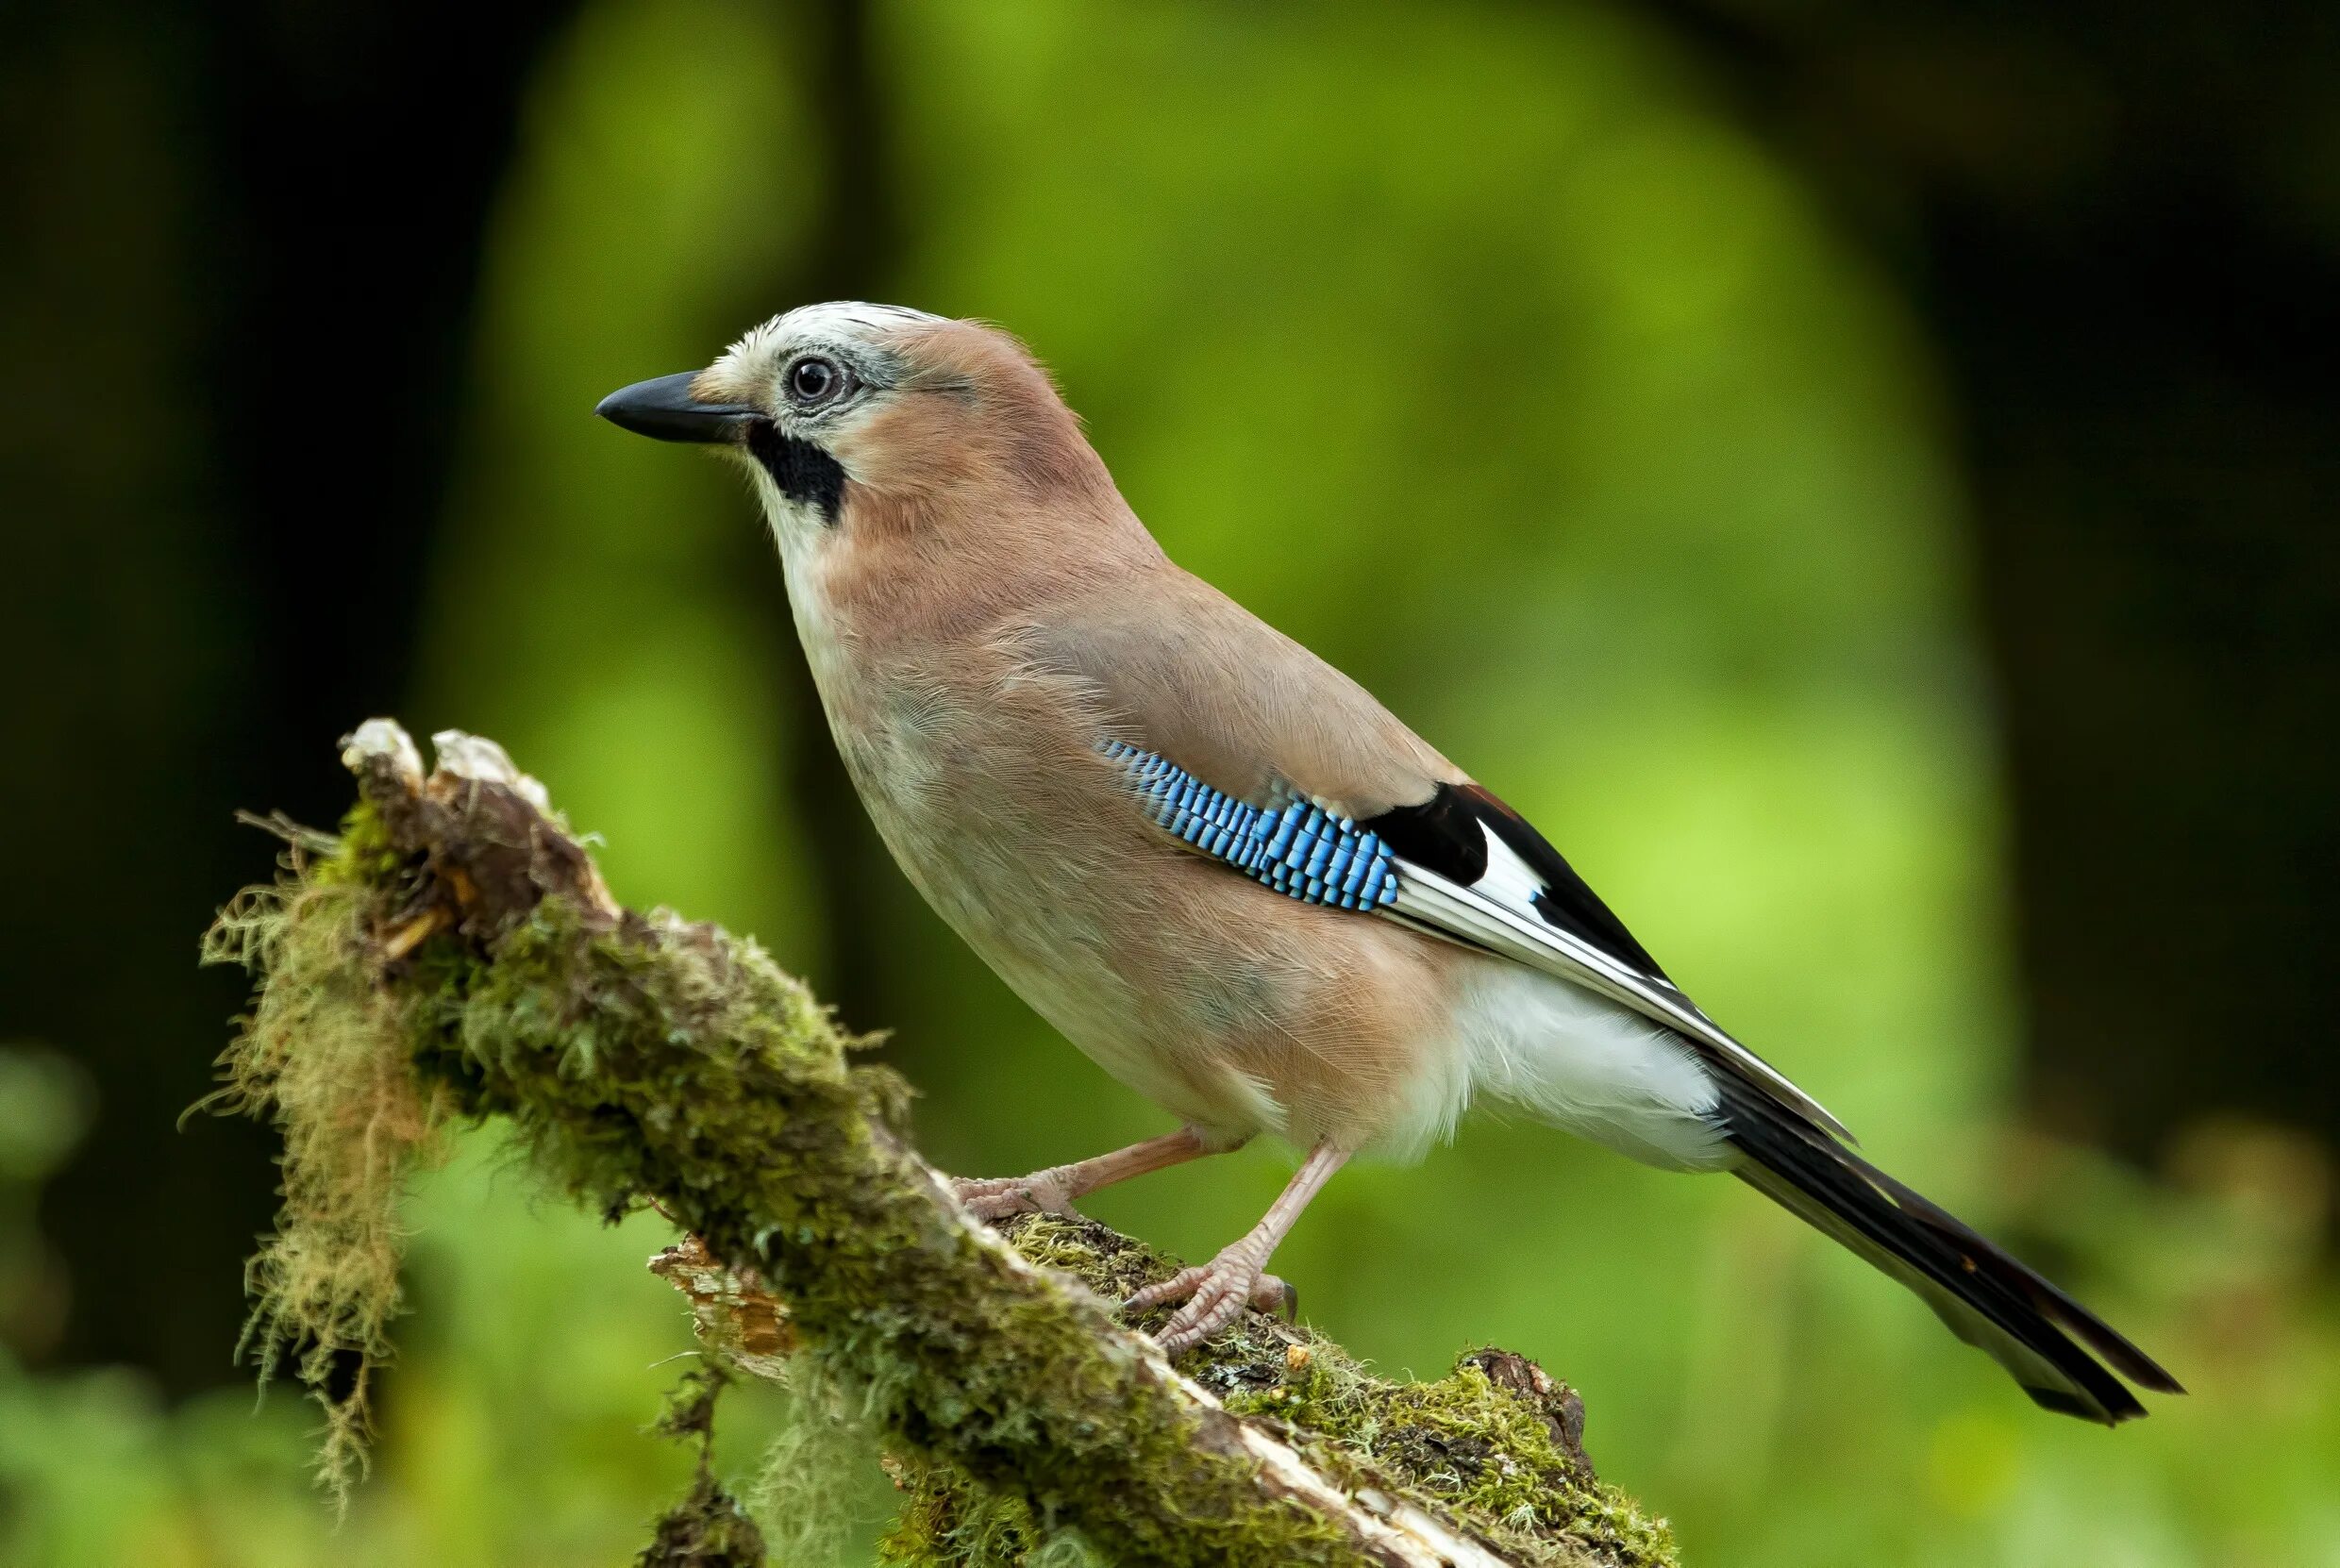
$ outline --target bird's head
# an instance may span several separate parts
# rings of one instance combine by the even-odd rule
[[[1127,517],[1109,477],[1045,371],[1012,337],[986,325],[884,305],[834,302],[799,308],[751,329],[709,367],[631,385],[605,398],[596,411],[624,428],[662,440],[711,444],[739,458],[752,475],[771,525],[792,566],[844,543],[857,553],[891,553],[888,544],[907,545],[925,560],[946,560],[963,547],[994,558],[1016,543],[1014,519],[1050,512],[1062,521],[1077,514],[1119,533],[1114,512]]]

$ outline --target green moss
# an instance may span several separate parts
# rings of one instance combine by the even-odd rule
[[[656,1521],[652,1540],[636,1558],[637,1568],[762,1568],[768,1559],[767,1545],[756,1524],[703,1464],[688,1494]]]
[[[761,1530],[712,1473],[712,1453],[715,1413],[730,1376],[715,1364],[704,1363],[684,1375],[669,1396],[667,1409],[653,1427],[659,1434],[697,1447],[694,1483],[685,1496],[657,1520],[651,1543],[636,1558],[637,1568],[763,1568],[769,1550]]]
[[[1300,1509],[1261,1501],[1243,1460],[1211,1441],[1134,1360],[1100,1351],[1101,1312],[1006,1269],[931,1199],[913,1162],[867,1114],[884,1083],[847,1069],[843,1037],[807,992],[754,947],[705,927],[630,921],[612,928],[565,899],[550,897],[483,949],[450,931],[433,937],[376,987],[350,942],[382,917],[362,908],[363,879],[335,876],[275,893],[276,940],[251,955],[268,976],[259,1016],[287,1015],[295,995],[346,997],[328,1023],[330,1058],[364,1065],[356,1081],[405,1080],[410,1101],[510,1116],[539,1166],[560,1187],[602,1211],[620,1211],[649,1193],[721,1256],[756,1263],[836,1373],[866,1388],[874,1417],[911,1454],[961,1464],[974,1482],[1021,1495],[1037,1519],[1113,1519],[1124,1553],[1167,1562],[1345,1560],[1349,1543],[1334,1526]],[[319,1100],[260,1076],[240,1102],[267,1109],[292,1143],[337,1146],[343,1124]],[[378,1349],[382,1302],[394,1303],[395,1255],[374,1247],[365,1302],[364,1343]],[[1129,1498],[1156,1494],[1166,1477],[1187,1495],[1214,1499],[1201,1521],[1130,1514]],[[341,1148],[341,1180],[377,1203],[402,1174],[393,1157],[361,1182]],[[306,1289],[270,1318],[277,1338],[319,1328]],[[290,1209],[272,1252],[311,1255],[318,1227]],[[299,1029],[263,1028],[246,1033],[245,1059],[263,1042],[290,1042]]]
[[[1463,1518],[1513,1558],[1534,1562],[1598,1561],[1652,1566],[1676,1560],[1670,1530],[1614,1489],[1598,1482],[1580,1452],[1568,1452],[1554,1429],[1564,1389],[1545,1399],[1494,1383],[1474,1354],[1462,1357],[1450,1376],[1428,1384],[1375,1378],[1341,1347],[1308,1331],[1254,1314],[1184,1362],[1181,1370],[1214,1392],[1235,1414],[1277,1423],[1323,1472],[1440,1505]],[[1031,1261],[1063,1272],[1110,1301],[1177,1270],[1177,1261],[1101,1226],[1073,1217],[1027,1216],[1002,1226]]]
[[[506,826],[477,842],[503,860],[470,877],[443,869],[465,845],[436,845],[427,864],[400,835],[425,830],[360,809],[334,855],[223,915],[211,949],[262,975],[256,1010],[229,1059],[227,1103],[269,1116],[286,1134],[287,1207],[279,1232],[255,1263],[256,1337],[265,1350],[314,1343],[302,1370],[315,1390],[340,1350],[378,1362],[397,1304],[395,1200],[407,1174],[449,1114],[506,1116],[546,1178],[598,1212],[619,1213],[649,1197],[718,1257],[755,1269],[786,1302],[808,1376],[882,1436],[909,1502],[888,1549],[896,1562],[1073,1562],[1091,1551],[1105,1560],[1174,1564],[1356,1562],[1358,1543],[1332,1519],[1262,1493],[1229,1414],[1192,1406],[1116,1335],[1103,1302],[1014,1265],[970,1234],[899,1137],[907,1092],[891,1076],[848,1064],[853,1040],[754,943],[668,916],[615,916],[575,895],[579,859],[510,863],[539,839]],[[1533,1405],[1468,1368],[1431,1385],[1384,1384],[1307,1332],[1254,1316],[1184,1368],[1236,1412],[1280,1424],[1329,1476],[1462,1509],[1479,1532],[1534,1560],[1664,1561],[1664,1534],[1571,1466]],[[1174,1267],[1168,1259],[1083,1221],[1030,1218],[1011,1229],[1028,1256],[1114,1299]],[[345,1475],[362,1437],[362,1404],[328,1438],[328,1462]]]
[[[395,844],[378,811],[361,800],[343,817],[338,850],[312,869],[311,879],[320,883],[379,887],[391,884],[408,859]]]
[[[1044,1528],[1021,1497],[978,1487],[945,1465],[898,1461],[889,1465],[903,1494],[895,1526],[879,1541],[878,1560],[894,1568],[1098,1568],[1100,1559],[1074,1530]]]
[[[866,1114],[871,1081],[847,1071],[841,1035],[806,992],[756,949],[704,927],[593,929],[567,904],[547,900],[475,968],[435,993],[431,1069],[483,1108],[511,1115],[551,1173],[578,1195],[607,1209],[651,1191],[721,1256],[753,1260],[790,1306],[794,1321],[835,1376],[863,1388],[870,1411],[909,1455],[958,1465],[974,1482],[1018,1497],[1044,1531],[1061,1520],[1112,1520],[1118,1552],[1162,1561],[1308,1560],[1348,1557],[1346,1537],[1313,1513],[1260,1500],[1245,1461],[1196,1431],[1196,1422],[1133,1359],[1105,1348],[1101,1309],[1005,1268],[932,1199],[915,1164]],[[1131,1498],[1161,1493],[1163,1482],[1213,1502],[1199,1520],[1132,1514]]]

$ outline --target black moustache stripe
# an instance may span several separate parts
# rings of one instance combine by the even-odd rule
[[[842,465],[823,448],[784,431],[769,420],[755,420],[747,433],[747,447],[787,498],[817,509],[826,525],[834,526],[840,518],[845,477]]]

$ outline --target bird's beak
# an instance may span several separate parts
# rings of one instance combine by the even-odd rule
[[[728,442],[750,421],[763,416],[751,405],[700,402],[690,390],[698,373],[686,372],[632,384],[609,395],[598,404],[595,413],[627,430],[663,441],[707,443]]]

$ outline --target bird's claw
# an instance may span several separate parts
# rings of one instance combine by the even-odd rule
[[[1075,1215],[1071,1193],[1058,1172],[1049,1170],[1013,1178],[953,1178],[952,1185],[957,1199],[978,1220],[987,1224],[1014,1215],[1035,1213]]]
[[[1248,1253],[1239,1248],[1228,1248],[1204,1265],[1186,1268],[1170,1278],[1138,1291],[1124,1303],[1124,1311],[1136,1311],[1174,1302],[1185,1303],[1153,1337],[1167,1357],[1174,1359],[1233,1326],[1246,1307],[1292,1319],[1297,1316],[1297,1291],[1263,1269]]]

